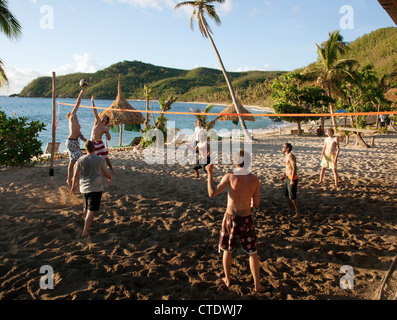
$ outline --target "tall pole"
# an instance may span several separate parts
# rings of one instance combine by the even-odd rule
[[[56,93],[55,95],[56,87],[56,76],[55,72],[52,72],[52,144],[51,153],[50,164],[49,175],[52,176],[54,175],[54,170],[53,166],[54,162],[55,144],[56,138],[55,132],[56,118]]]

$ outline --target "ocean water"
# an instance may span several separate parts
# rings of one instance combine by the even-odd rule
[[[0,110],[4,111],[8,117],[27,117],[29,121],[38,120],[46,124],[46,129],[40,133],[39,138],[43,145],[43,151],[45,150],[47,143],[52,141],[52,98],[27,98],[0,96]],[[61,103],[75,104],[76,99],[56,99],[56,119],[59,115],[56,131],[56,141],[61,143],[60,151],[66,150],[65,142],[69,134],[68,123],[65,115],[72,110],[73,106],[59,105]],[[254,122],[246,121],[246,126],[251,133],[253,132],[274,129],[289,123],[279,122],[274,123],[272,118],[257,116]],[[94,121],[94,115],[91,108],[80,107],[78,111],[78,116],[81,127],[81,131],[86,138],[90,137],[91,132]],[[175,121],[175,128],[180,130],[187,129],[194,130],[194,123],[196,119],[194,115],[171,115],[166,116],[169,121]],[[190,108],[194,110],[199,109],[204,110],[208,104],[174,102],[170,111],[185,112],[191,112]],[[214,128],[219,135],[224,136],[230,136],[234,134],[235,126],[232,121],[217,121]],[[141,136],[140,132],[123,131],[122,136],[122,144],[128,144],[137,136]],[[119,145],[119,133],[111,132],[111,140],[106,143],[110,147]],[[129,101],[132,107],[138,110],[146,110],[146,101]],[[107,108],[112,104],[113,100],[101,100],[99,99],[94,101],[98,108]],[[226,106],[220,105],[215,105],[210,112],[213,113],[218,113],[224,110]],[[259,108],[245,107],[253,114],[267,113]],[[150,101],[150,109],[156,111],[160,110],[159,105],[157,101]],[[91,101],[88,99],[82,99],[81,106],[91,106]],[[216,118],[216,116],[207,116],[208,122]],[[241,128],[239,124],[237,127],[237,134],[241,133]],[[156,119],[160,114],[154,113]],[[98,109],[98,113],[104,110]],[[83,141],[81,145],[83,148]]]

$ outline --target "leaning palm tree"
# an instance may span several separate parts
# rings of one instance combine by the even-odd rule
[[[0,0],[0,32],[6,35],[10,39],[17,39],[21,34],[21,27],[18,21],[14,16],[8,9],[8,0]],[[5,71],[3,67],[3,62],[0,58],[0,87],[5,86],[3,85],[8,85],[8,80]]]
[[[232,86],[229,78],[227,74],[221,58],[216,46],[213,40],[211,35],[212,31],[208,23],[206,18],[206,14],[215,21],[215,23],[218,25],[222,24],[215,8],[211,3],[216,2],[223,4],[225,0],[198,0],[194,1],[184,1],[179,3],[174,7],[177,8],[184,6],[189,6],[194,7],[190,22],[190,27],[193,31],[194,20],[197,15],[199,29],[201,33],[204,38],[209,38],[214,49],[221,67],[223,73],[227,83],[233,102],[236,108],[237,113],[242,114],[241,109],[238,103]],[[242,128],[244,132],[245,137],[249,140],[251,140],[251,137],[247,129],[243,118],[239,115],[238,118]]]
[[[354,73],[354,69],[358,64],[357,60],[347,59],[342,59],[341,55],[348,51],[348,46],[344,41],[338,30],[335,31],[329,34],[329,39],[320,45],[316,43],[317,49],[318,59],[317,63],[310,67],[309,70],[305,70],[305,75],[315,75],[320,85],[327,90],[329,98],[333,98],[334,93],[337,94],[341,89],[341,85],[343,81],[354,81],[355,77]],[[330,105],[330,113],[335,113],[332,102]],[[335,117],[332,116],[333,127],[336,127]]]

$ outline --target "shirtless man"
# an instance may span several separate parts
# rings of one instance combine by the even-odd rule
[[[321,166],[320,179],[318,184],[321,184],[323,180],[326,168],[332,168],[334,175],[335,185],[337,188],[338,184],[337,163],[337,159],[340,151],[339,138],[334,136],[334,131],[331,127],[327,131],[328,136],[325,140],[324,145],[322,152],[321,159]]]
[[[292,152],[291,154],[292,146],[290,143],[285,143],[282,147],[282,152],[286,155],[285,160],[285,172],[284,176],[280,180],[285,182],[285,193],[289,209],[292,209],[292,204],[294,205],[296,214],[293,218],[300,218],[301,216],[300,212],[299,203],[297,199],[297,191],[298,179],[296,163],[296,157]]]
[[[95,148],[95,154],[103,157],[112,173],[115,174],[111,163],[109,157],[108,152],[102,140],[103,133],[107,135],[106,136],[107,140],[112,140],[107,125],[109,121],[109,117],[105,116],[101,119],[98,114],[95,105],[94,101],[94,97],[92,95],[91,100],[95,119],[91,134],[91,140],[94,144]]]
[[[80,138],[85,142],[86,140],[80,131],[81,127],[78,120],[77,115],[77,111],[80,105],[81,101],[84,92],[84,88],[80,92],[75,105],[71,112],[67,113],[66,117],[67,117],[69,124],[69,131],[70,133],[66,141],[66,147],[69,153],[69,159],[67,179],[66,181],[70,188],[71,185],[74,167],[76,162],[82,155],[78,138]]]
[[[259,191],[260,183],[257,177],[244,168],[244,160],[246,164],[251,162],[250,155],[242,150],[236,153],[235,162],[237,169],[232,173],[227,174],[222,178],[220,183],[215,187],[213,179],[213,174],[214,164],[207,165],[208,180],[207,184],[209,197],[214,197],[219,194],[228,187],[228,196],[226,212],[223,219],[221,235],[219,241],[219,247],[223,252],[223,264],[225,275],[223,280],[228,288],[231,283],[231,279],[230,274],[232,262],[232,253],[235,248],[236,237],[240,237],[240,242],[243,250],[249,254],[249,263],[254,282],[256,292],[263,292],[268,290],[260,284],[259,260],[257,255],[256,238],[253,220],[251,214],[251,207],[259,207]]]

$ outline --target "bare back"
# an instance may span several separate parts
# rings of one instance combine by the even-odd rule
[[[240,216],[246,216],[251,214],[251,198],[254,202],[259,201],[259,180],[254,174],[248,173],[250,174],[243,175],[229,174],[225,176],[229,182],[228,191],[227,212],[230,214]]]

